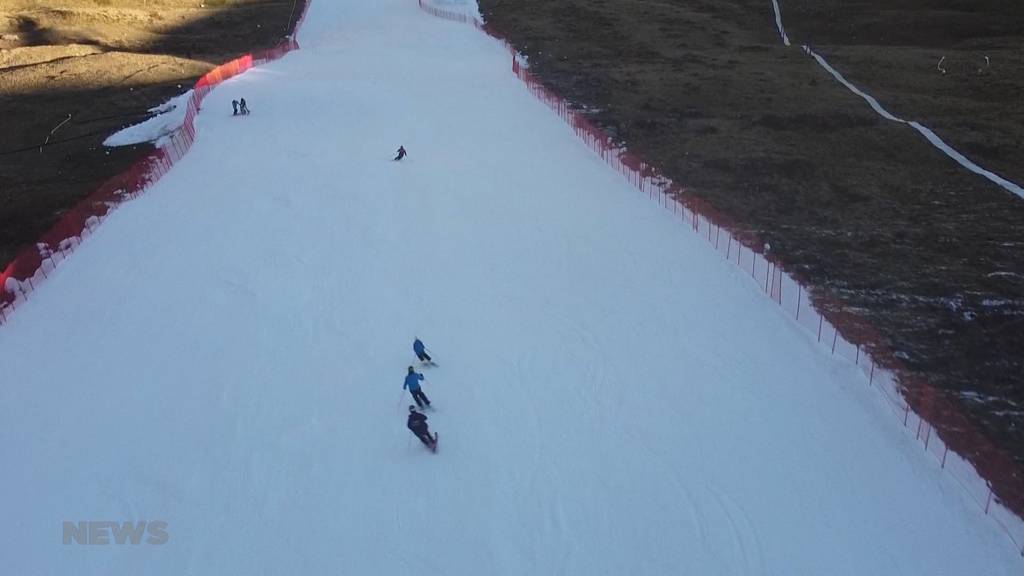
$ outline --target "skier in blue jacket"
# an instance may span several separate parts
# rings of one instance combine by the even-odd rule
[[[420,383],[424,378],[423,374],[416,373],[413,367],[409,366],[407,374],[403,385],[403,389],[408,389],[416,403],[420,408],[432,406],[430,402],[421,389]]]
[[[423,343],[419,338],[415,338],[413,345],[414,351],[417,357],[421,362],[428,363],[432,363],[432,359],[427,353],[425,347]]]

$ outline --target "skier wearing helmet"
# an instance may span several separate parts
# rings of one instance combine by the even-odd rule
[[[412,366],[408,366],[408,371],[403,385],[403,389],[409,389],[417,405],[421,408],[425,406],[430,407],[431,405],[430,401],[422,391],[420,383],[425,377],[421,374],[417,373]]]
[[[408,407],[409,411],[407,422],[407,428],[417,436],[426,447],[436,452],[437,444],[437,433],[431,436],[427,422],[427,416],[417,411],[415,406],[411,405]]]

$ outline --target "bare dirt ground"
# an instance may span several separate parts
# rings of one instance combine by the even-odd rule
[[[146,146],[103,148],[102,140],[119,129],[147,118],[149,109],[190,88],[197,78],[215,66],[253,49],[274,46],[290,33],[305,0],[6,0],[0,3],[0,198],[0,268],[10,260],[19,247],[32,242],[55,221],[60,213],[150,149]],[[50,144],[40,148],[49,135]]]
[[[772,246],[773,254],[862,322],[881,332],[882,342],[902,359],[911,375],[924,376],[966,410],[987,435],[1024,464],[1024,201],[961,168],[908,127],[885,121],[835,81],[797,47],[781,46],[770,0],[480,0],[484,19],[528,57],[532,69],[551,89],[592,112],[593,118],[634,152]],[[783,13],[794,43],[808,42],[898,115],[924,122],[980,163],[1019,181],[1024,179],[1024,58],[1024,2],[982,0],[936,11],[924,0],[782,1]],[[935,68],[942,55],[947,55],[945,76]]]

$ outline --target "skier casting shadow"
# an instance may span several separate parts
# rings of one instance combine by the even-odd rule
[[[421,388],[420,383],[424,378],[423,374],[416,373],[413,367],[409,366],[407,375],[403,385],[403,389],[408,388],[417,405],[422,409],[425,405],[430,408],[431,404]]]
[[[399,161],[403,159],[407,154],[406,149],[405,151],[404,146],[399,146],[401,147],[397,150],[397,154],[396,157],[392,160],[396,161]]]
[[[421,441],[425,446],[435,452],[437,448],[437,433],[431,436],[427,422],[427,416],[417,411],[415,406],[409,405],[409,415],[407,421],[407,426]]]

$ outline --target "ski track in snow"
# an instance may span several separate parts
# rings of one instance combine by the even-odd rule
[[[314,1],[300,37],[303,49],[221,85],[203,102],[195,147],[150,193],[113,213],[0,330],[0,441],[6,473],[0,477],[0,558],[10,574],[578,574],[839,575],[892,574],[1001,576],[1020,572],[1018,552],[891,420],[855,367],[834,360],[766,301],[759,287],[669,214],[627,185],[510,75],[506,51],[474,29],[431,18],[407,0]],[[168,521],[169,542],[161,546],[64,546],[59,533],[63,520]],[[424,370],[431,428],[445,438],[435,456],[404,429],[409,395],[401,389],[414,335],[423,339],[440,366]],[[243,94],[257,112],[242,120],[230,117],[230,100]],[[389,160],[399,144],[411,155],[399,164]]]

